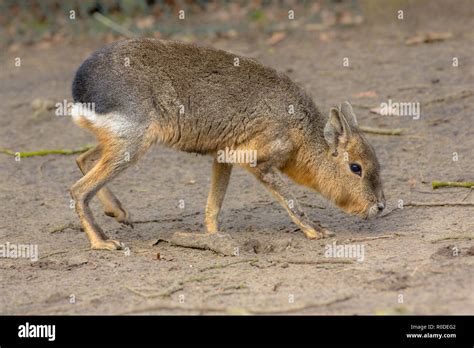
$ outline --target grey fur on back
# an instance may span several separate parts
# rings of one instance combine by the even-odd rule
[[[323,143],[324,118],[304,91],[284,75],[253,60],[223,51],[183,43],[150,39],[134,39],[113,43],[99,50],[85,60],[76,73],[72,88],[74,102],[94,103],[96,114],[114,113],[119,117],[125,117],[128,122],[143,126],[155,121],[162,127],[173,131],[162,141],[170,146],[186,151],[205,153],[246,142],[262,132],[273,138],[288,137],[289,130],[297,130],[312,138],[316,137]],[[234,65],[234,58],[239,58],[239,66]],[[294,113],[289,113],[290,104],[294,106]],[[184,115],[178,111],[184,105]]]

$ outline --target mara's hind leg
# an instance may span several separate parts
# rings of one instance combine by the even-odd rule
[[[115,195],[105,185],[97,192],[97,196],[104,208],[104,213],[108,216],[113,217],[120,223],[133,226],[129,213],[123,208],[121,203]],[[102,151],[102,147],[100,144],[77,157],[76,162],[81,171],[84,175],[91,170],[101,157]]]
[[[211,185],[205,212],[205,224],[208,233],[216,233],[218,230],[218,217],[223,201],[228,185],[231,173],[232,165],[225,163],[220,163],[215,159],[214,159],[212,171]]]
[[[140,147],[116,138],[109,137],[101,140],[102,149],[100,158],[93,168],[88,171],[85,175],[71,187],[71,195],[75,202],[75,206],[83,227],[90,241],[92,249],[99,249],[116,250],[122,248],[121,244],[117,241],[109,239],[95,221],[91,210],[89,204],[94,195],[108,182],[119,174],[139,157],[138,155],[144,153],[147,147],[144,145]]]

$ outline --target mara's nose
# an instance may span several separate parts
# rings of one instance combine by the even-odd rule
[[[379,212],[382,212],[383,211],[385,207],[384,203],[379,202],[378,204],[377,202],[377,207]]]

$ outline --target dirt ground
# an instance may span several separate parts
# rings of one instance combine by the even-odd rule
[[[200,42],[258,59],[263,63],[285,72],[298,83],[304,86],[321,109],[327,112],[332,105],[351,99],[360,123],[365,126],[406,129],[402,136],[368,135],[379,157],[388,205],[384,216],[368,222],[346,215],[310,190],[291,184],[310,217],[336,233],[335,237],[314,241],[306,239],[283,210],[255,179],[239,168],[234,169],[221,216],[221,230],[229,233],[240,247],[240,256],[223,256],[210,251],[185,248],[158,241],[177,231],[202,232],[212,158],[179,152],[157,145],[138,163],[110,185],[136,221],[134,229],[121,226],[103,213],[97,200],[92,204],[97,220],[110,236],[125,243],[131,252],[91,251],[74,210],[70,208],[69,188],[81,175],[72,156],[52,156],[25,158],[17,161],[11,156],[0,154],[0,244],[38,244],[39,260],[0,258],[0,314],[234,314],[259,313],[344,314],[474,314],[474,206],[398,207],[399,202],[474,202],[474,194],[465,188],[431,189],[431,181],[474,181],[474,163],[472,159],[474,144],[474,60],[472,14],[461,15],[420,19],[407,25],[383,24],[334,29],[327,36],[315,31],[295,31],[270,48],[263,38],[246,36]],[[94,137],[74,125],[68,117],[56,117],[53,110],[35,115],[30,104],[35,98],[71,101],[70,87],[75,69],[101,42],[25,47],[16,52],[3,52],[0,63],[0,147],[18,151],[77,148],[94,142]],[[421,118],[382,116],[369,112],[368,106],[373,107],[387,100],[421,103]],[[325,258],[325,245],[335,243],[364,245],[364,260]],[[452,31],[453,37],[444,41],[407,46],[404,39],[416,31]],[[21,57],[21,68],[14,67],[14,57]],[[458,57],[459,66],[453,68],[452,57]],[[343,57],[349,58],[349,67],[343,67]],[[459,160],[452,161],[455,151]]]

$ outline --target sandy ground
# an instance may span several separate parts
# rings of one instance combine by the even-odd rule
[[[253,57],[288,74],[307,89],[322,110],[327,111],[334,104],[351,99],[361,125],[407,129],[402,136],[369,135],[382,165],[388,215],[369,222],[346,215],[310,190],[291,184],[309,215],[337,234],[334,238],[310,241],[294,226],[285,212],[255,179],[240,169],[234,170],[221,217],[221,229],[231,235],[240,247],[240,256],[227,257],[208,251],[177,247],[158,240],[178,231],[203,232],[203,213],[209,185],[211,158],[178,152],[157,145],[137,164],[110,185],[137,222],[135,228],[123,227],[103,214],[97,201],[92,204],[97,220],[110,236],[125,243],[131,252],[90,251],[85,234],[78,229],[79,220],[70,206],[68,189],[81,175],[72,156],[53,156],[25,158],[19,161],[0,153],[0,244],[37,244],[40,260],[0,258],[0,314],[110,314],[141,313],[162,314],[199,313],[410,314],[474,314],[474,210],[473,206],[397,208],[398,202],[474,202],[474,194],[463,188],[432,190],[429,184],[432,180],[453,181],[474,179],[473,147],[474,75],[473,33],[465,30],[468,18],[460,17],[445,21],[416,23],[418,29],[454,32],[454,37],[443,42],[410,46],[404,44],[404,37],[413,33],[414,27],[365,26],[337,30],[327,37],[316,32],[295,32],[270,49],[262,40],[245,37],[203,43]],[[34,116],[30,103],[33,99],[70,100],[70,87],[75,69],[101,42],[29,48],[3,54],[0,63],[0,146],[19,151],[58,148],[75,148],[94,142],[93,137],[75,126],[68,117],[58,117],[51,111]],[[421,101],[421,118],[386,117],[370,113],[366,106],[376,106],[390,98],[395,101]],[[325,246],[334,242],[364,246],[364,261],[347,258],[324,258]],[[356,97],[359,92],[375,91],[376,97]],[[21,68],[14,67],[14,57],[22,57]],[[342,67],[343,57],[349,57],[350,67]],[[458,57],[459,67],[452,67],[452,57]],[[458,153],[458,161],[453,161],[453,152]],[[69,224],[70,228],[52,231]]]

